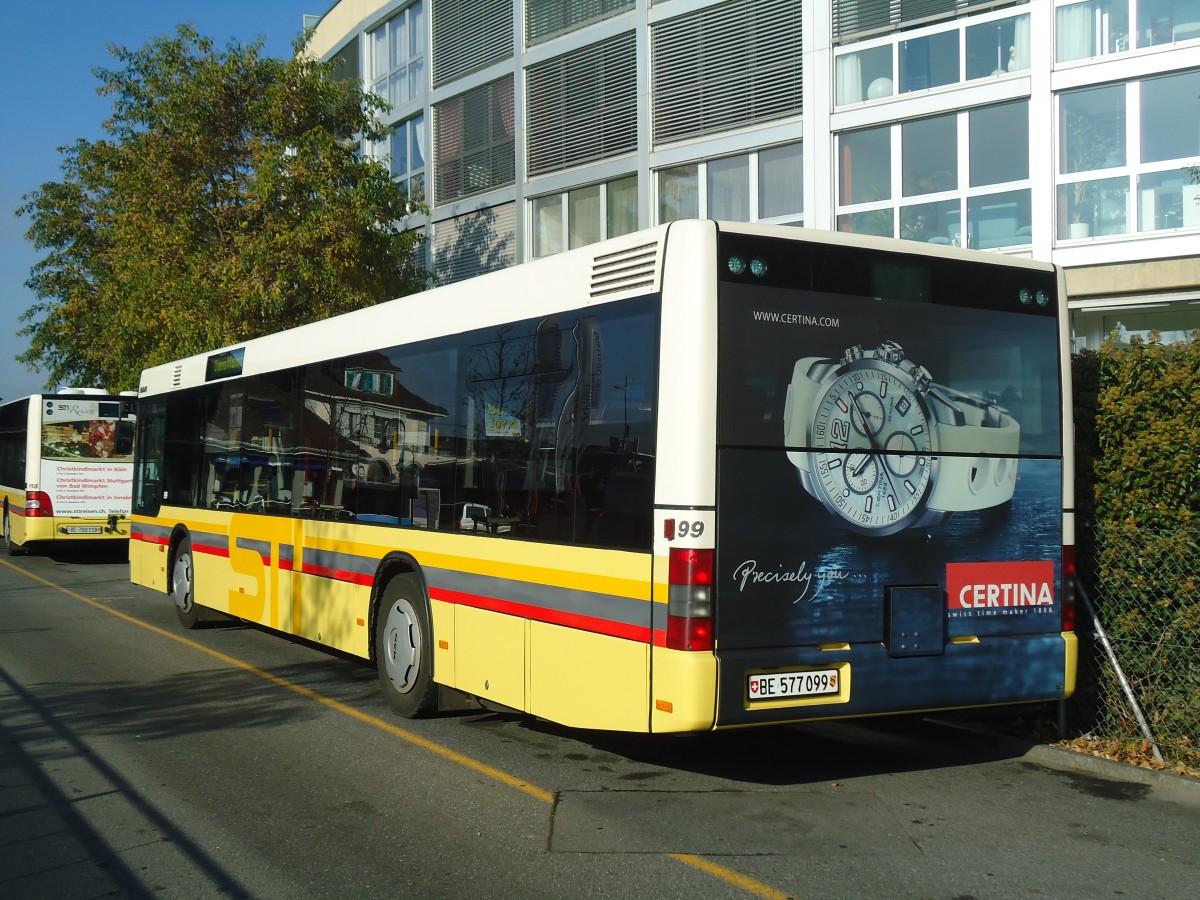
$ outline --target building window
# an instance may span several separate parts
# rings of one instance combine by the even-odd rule
[[[707,218],[732,221],[750,221],[749,156],[742,155],[714,160],[706,164],[707,207],[705,211]]]
[[[1020,72],[1030,69],[1030,15],[1023,15],[1001,18],[965,26],[966,53],[964,75],[967,81],[998,76],[1008,72]]]
[[[658,220],[660,224],[681,219],[700,217],[700,163],[661,169],[657,174],[658,196]]]
[[[975,9],[996,6],[995,0],[832,0],[832,31],[835,44],[845,44],[883,34],[899,31],[919,22],[951,19]],[[1022,4],[1028,0],[1016,0]]]
[[[1127,3],[1108,0],[1085,0],[1061,6],[1056,11],[1056,61],[1064,62],[1106,55],[1130,49],[1128,10]]]
[[[878,126],[845,133],[839,139],[839,181],[842,205],[850,205],[891,200],[892,195],[891,182],[891,126]]]
[[[1074,2],[1059,3],[1056,13],[1056,61],[1061,62],[1089,59],[1160,45],[1200,39],[1200,4],[1192,0],[1138,0],[1131,6],[1129,0],[1081,0]],[[1136,27],[1130,27],[1131,22],[1136,22]]]
[[[901,125],[902,195],[907,197],[955,190],[959,187],[957,133],[958,129],[957,114],[913,120]]]
[[[762,150],[758,154],[758,219],[765,220],[786,217],[794,219],[802,215],[804,209],[803,198],[803,144],[796,143]]]
[[[1065,92],[1059,95],[1059,174],[1057,192],[1058,238],[1087,238],[1106,235],[1200,227],[1200,186],[1194,183],[1193,174],[1200,148],[1200,70],[1191,70],[1115,85]]]
[[[389,164],[392,177],[398,181],[405,190],[409,198],[414,201],[423,201],[425,197],[425,156],[426,139],[424,115],[420,114],[395,126],[388,142]]]
[[[1191,342],[1200,326],[1200,311],[1185,308],[1162,311],[1158,310],[1144,312],[1129,310],[1103,317],[1103,334],[1122,346],[1128,346],[1136,339],[1147,343],[1151,338],[1151,331],[1158,331],[1158,341],[1164,344]]]
[[[992,250],[1032,243],[1032,216],[1029,181],[1028,102],[1024,100],[843,133],[837,138],[839,199],[837,226],[841,231]]]
[[[835,102],[838,106],[885,99],[896,95],[929,90],[953,84],[1028,70],[1030,65],[1030,16],[1000,13],[980,21],[979,16],[953,25],[944,24],[873,40],[837,54],[835,58]]]
[[[423,3],[417,0],[368,34],[370,83],[372,91],[385,99],[395,108],[424,95],[426,89],[424,79],[426,49]]]
[[[1136,46],[1141,47],[1173,43],[1200,38],[1200,5],[1192,0],[1138,0],[1136,5],[1138,26]]]
[[[969,113],[969,186],[973,187],[1027,180],[1029,176],[1029,119],[1027,102],[1021,101],[973,109]]]
[[[747,222],[770,220],[798,224],[803,221],[803,167],[802,144],[796,143],[745,154],[662,169],[657,172],[658,202],[658,223],[663,223],[685,218],[705,218]]]
[[[958,31],[945,31],[907,40],[900,40],[898,44],[899,88],[901,93],[924,90],[954,83],[960,81],[959,36]]]
[[[585,186],[561,193],[537,198],[531,201],[532,221],[532,257],[541,257],[580,247],[637,230],[638,216],[637,175],[632,175],[604,183]]]
[[[434,108],[435,136],[436,203],[444,203],[513,183],[515,178],[515,158],[512,79],[507,77],[445,101]]]
[[[634,0],[526,0],[526,36],[529,45],[534,45],[583,27],[633,9],[635,5]]]

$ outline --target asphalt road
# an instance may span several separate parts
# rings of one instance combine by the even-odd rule
[[[59,553],[0,561],[0,895],[6,898],[163,897],[472,897],[715,897],[885,898],[1124,897],[1195,898],[1200,890],[1200,784],[982,735],[916,717],[665,738],[572,731],[508,712],[469,710],[412,723],[394,718],[376,693],[373,669],[232,621],[185,633],[166,598],[130,584],[121,554]]]

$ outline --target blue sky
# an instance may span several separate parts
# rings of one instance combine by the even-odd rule
[[[95,139],[101,136],[100,123],[109,116],[110,102],[96,95],[97,81],[91,70],[116,64],[106,46],[142,47],[152,37],[173,33],[177,25],[188,21],[222,48],[232,40],[245,43],[262,36],[269,55],[290,56],[292,41],[302,30],[304,14],[324,14],[333,0],[59,0],[51,4],[16,2],[5,5],[6,50],[0,56],[0,333],[7,336],[0,354],[0,398],[8,400],[44,389],[46,373],[29,371],[14,358],[28,348],[27,340],[16,335],[19,315],[37,300],[24,284],[38,256],[24,237],[29,221],[13,214],[25,194],[61,177],[59,148],[80,138]]]

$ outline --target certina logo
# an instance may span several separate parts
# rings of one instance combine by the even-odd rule
[[[1027,562],[951,563],[946,566],[948,607],[952,610],[991,610],[1054,606],[1054,564],[1050,561]]]

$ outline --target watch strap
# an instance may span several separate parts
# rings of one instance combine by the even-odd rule
[[[838,366],[838,362],[830,358],[813,356],[799,359],[794,365],[792,377],[787,390],[784,412],[784,443],[787,448],[806,448],[808,441],[808,427],[815,405],[817,396],[827,375]],[[788,458],[803,473],[809,473],[807,450],[788,450]]]
[[[950,512],[980,510],[1004,503],[1012,499],[1017,478],[1020,425],[1007,411],[977,396],[960,393],[940,385],[934,385],[930,393],[952,403],[956,422],[939,421],[939,467],[935,485],[927,504],[930,509]]]

